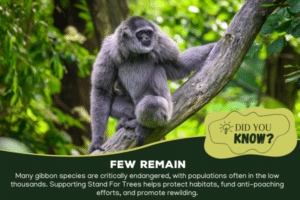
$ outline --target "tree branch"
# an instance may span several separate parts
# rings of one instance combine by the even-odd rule
[[[184,84],[172,94],[172,100],[174,104],[174,111],[172,119],[165,127],[157,129],[150,135],[146,142],[148,144],[159,140],[199,110],[218,94],[219,91],[230,81],[237,70],[240,66],[246,54],[260,30],[267,17],[276,7],[262,7],[261,4],[271,4],[277,2],[284,2],[285,0],[275,1],[277,0],[247,0],[243,6],[233,19],[221,39],[216,44],[211,52],[205,65],[197,72]],[[136,146],[136,139],[134,130],[126,129],[122,128],[105,142],[103,146],[106,150],[102,152],[97,150],[92,154],[115,152],[132,148]]]

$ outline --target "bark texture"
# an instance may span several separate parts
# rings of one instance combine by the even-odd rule
[[[276,99],[285,105],[288,109],[293,110],[294,108],[295,102],[297,98],[297,82],[292,82],[286,83],[285,80],[286,79],[285,75],[293,72],[295,70],[292,68],[285,68],[284,65],[291,65],[296,66],[300,61],[300,56],[288,43],[287,46],[277,55],[268,56],[266,62],[265,77],[265,81],[267,85],[267,94]]]

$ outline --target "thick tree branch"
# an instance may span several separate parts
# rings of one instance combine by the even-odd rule
[[[230,81],[237,70],[240,66],[246,54],[260,30],[267,17],[276,7],[262,7],[261,4],[269,4],[277,2],[284,2],[284,0],[277,1],[275,0],[247,0],[239,12],[235,16],[221,39],[216,44],[209,56],[207,61],[200,71],[194,74],[188,81],[172,94],[172,100],[174,104],[174,111],[172,119],[168,125],[163,128],[157,129],[150,135],[145,144],[158,141],[175,128],[199,110],[218,94],[219,91]],[[93,154],[113,152],[129,149],[135,146],[135,134],[134,130],[127,130],[121,129],[105,142],[103,146],[106,150],[105,152],[95,151]]]

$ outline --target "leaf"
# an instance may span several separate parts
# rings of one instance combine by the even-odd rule
[[[18,85],[18,81],[17,76],[14,76],[13,78],[13,82],[12,86],[14,93],[17,93]]]
[[[88,12],[89,12],[89,10],[87,6],[80,4],[76,4],[73,6],[83,11]]]
[[[50,78],[48,83],[48,87],[51,93],[52,94],[59,93],[61,90],[61,83],[59,79],[53,76],[53,77]]]
[[[289,20],[283,23],[274,29],[279,33],[283,32],[289,29],[292,23],[292,20]]]
[[[56,108],[51,108],[51,109],[56,115],[60,123],[64,123],[65,121],[65,117],[62,111]]]
[[[88,5],[86,1],[87,0],[77,0],[80,2],[77,4],[75,4],[75,8],[77,5],[79,9],[80,7],[82,10],[89,11]]]
[[[297,74],[300,74],[300,70],[293,72],[289,74],[283,75],[287,77],[293,76]]]
[[[277,4],[263,4],[260,6],[265,7],[277,6]]]
[[[282,19],[286,18],[290,18],[291,16],[291,14],[288,8],[286,7],[279,9],[276,14],[277,14],[278,16],[279,14]]]
[[[18,98],[18,93],[14,93],[14,94],[10,102],[10,106],[12,107],[16,102]]]
[[[287,31],[286,32],[287,34],[291,34],[292,36],[293,32],[295,36],[297,36],[297,32],[298,30],[296,29],[299,29],[300,21],[300,20],[298,20],[296,19],[298,18],[294,19],[291,25]]]
[[[286,83],[299,80],[300,78],[300,74],[296,75],[292,77],[285,80]]]
[[[283,67],[288,68],[292,68],[296,66],[291,65],[286,65]]]
[[[63,78],[64,72],[64,68],[61,64],[58,69],[58,78],[61,79]]]
[[[292,1],[288,1],[290,5],[290,10],[292,13],[296,13],[300,12],[300,0],[296,0]]]
[[[291,34],[294,38],[298,38],[300,35],[300,24],[294,28],[291,33]]]
[[[286,44],[286,40],[284,36],[279,37],[277,40],[276,40],[272,42],[273,43],[269,45],[267,49],[268,56],[269,55],[273,55],[279,52],[284,48]]]
[[[82,12],[81,11],[78,15],[79,17],[87,21],[91,20],[91,16],[89,14]]]
[[[249,50],[246,55],[246,59],[253,59],[257,57],[259,53],[263,46],[264,45],[253,44]]]
[[[264,35],[269,34],[274,32],[276,27],[278,26],[279,22],[281,22],[283,18],[283,14],[282,16],[283,11],[279,10],[279,11],[274,14],[273,14],[269,16],[268,16],[267,20],[264,24],[261,30],[261,33]]]
[[[5,63],[8,65],[10,65],[10,59],[12,52],[13,54],[12,49],[13,47],[12,42],[9,36],[7,35],[5,38],[4,54],[3,58],[4,58]]]
[[[274,28],[270,25],[268,24],[265,25],[264,24],[261,30],[261,33],[264,35],[270,34],[270,33],[274,32]]]
[[[64,74],[64,67],[61,63],[61,61],[58,54],[56,53],[54,53],[53,58],[52,56],[51,62],[53,62],[53,67],[54,73],[57,77],[58,76],[59,79],[62,79]]]

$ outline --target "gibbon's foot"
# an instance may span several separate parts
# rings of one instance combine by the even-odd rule
[[[124,117],[120,119],[116,127],[115,128],[116,133],[119,129],[123,128],[128,129],[128,128],[131,129],[135,129],[138,125],[138,123],[136,119],[133,119],[129,120],[128,118]]]
[[[96,150],[105,151],[105,149],[99,144],[92,144],[92,142],[88,150],[89,154],[90,154]]]

